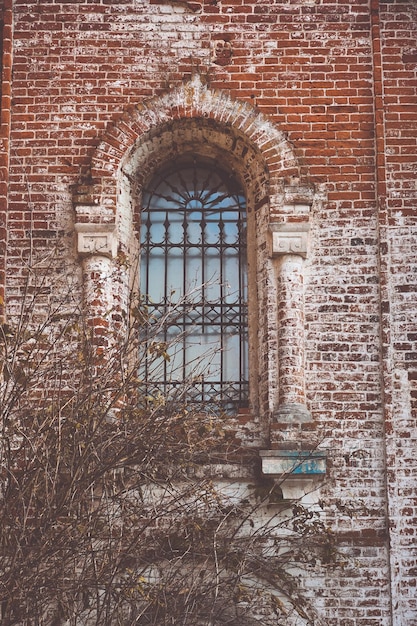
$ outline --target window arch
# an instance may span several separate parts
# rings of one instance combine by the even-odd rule
[[[186,393],[187,402],[194,402],[208,410],[236,413],[240,407],[248,406],[248,343],[246,229],[246,201],[242,187],[233,174],[214,160],[193,155],[186,155],[159,168],[142,192],[140,290],[149,312],[151,322],[147,328],[148,357],[145,361],[142,374],[148,396],[159,392],[182,396]]]

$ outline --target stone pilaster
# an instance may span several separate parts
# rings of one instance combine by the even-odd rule
[[[85,318],[91,334],[92,339],[99,353],[110,346],[112,325],[112,317],[115,306],[115,292],[114,279],[115,265],[114,261],[117,254],[117,239],[115,225],[111,223],[77,223],[75,227],[77,235],[77,251],[82,260],[83,280],[83,291]]]
[[[303,269],[308,247],[308,223],[298,223],[271,224],[272,238],[271,255],[277,259],[277,291],[278,361],[278,406],[274,416],[274,421],[288,423],[301,423],[311,421],[311,416],[306,406],[305,393],[305,351],[304,328],[304,282]]]

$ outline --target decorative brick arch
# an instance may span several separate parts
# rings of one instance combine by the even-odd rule
[[[247,103],[232,99],[227,92],[219,90],[211,90],[197,74],[192,80],[161,96],[127,108],[120,118],[115,121],[108,129],[92,158],[88,179],[84,184],[80,184],[76,191],[75,201],[78,221],[111,221],[111,215],[116,216],[118,204],[119,174],[121,168],[137,145],[154,132],[164,128],[176,121],[193,119],[204,120],[211,120],[224,129],[233,129],[234,137],[240,137],[245,145],[247,150],[249,146],[262,157],[268,177],[268,193],[271,207],[281,203],[284,185],[298,186],[300,179],[300,169],[292,146],[283,133],[274,126],[271,121]],[[101,207],[103,212],[99,219],[96,211],[82,210],[83,205]]]
[[[302,265],[306,255],[309,212],[314,193],[308,186],[300,184],[300,168],[292,146],[281,132],[264,116],[248,104],[232,99],[227,92],[210,89],[197,75],[192,80],[158,98],[127,108],[123,115],[110,127],[93,155],[88,180],[78,186],[75,196],[76,228],[78,236],[78,251],[83,260],[84,292],[87,313],[100,339],[100,345],[105,347],[103,337],[113,325],[108,312],[127,306],[134,271],[127,272],[117,261],[118,255],[129,258],[131,268],[138,256],[142,187],[162,164],[186,153],[209,156],[234,173],[241,182],[247,197],[248,219],[248,259],[251,275],[249,282],[249,301],[255,303],[250,310],[250,334],[256,338],[252,352],[251,387],[257,390],[255,412],[265,419],[272,414],[280,421],[310,419],[304,404],[303,280]],[[278,317],[283,341],[279,341],[277,323]]]

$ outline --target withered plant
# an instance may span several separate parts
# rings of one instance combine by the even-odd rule
[[[20,309],[0,330],[1,377],[0,500],[0,606],[2,626],[146,626],[245,626],[281,624],[317,624],[299,574],[304,570],[317,577],[323,562],[331,558],[332,540],[317,512],[281,499],[279,485],[257,478],[257,452],[241,449],[227,426],[227,415],[212,415],[187,401],[189,380],[174,395],[148,394],[140,377],[144,360],[155,362],[169,357],[172,346],[159,342],[161,326],[170,319],[155,320],[137,297],[119,325],[118,338],[100,348],[83,313],[72,304],[70,287],[55,305],[46,304],[44,282],[30,275]],[[146,326],[146,342],[139,339]]]

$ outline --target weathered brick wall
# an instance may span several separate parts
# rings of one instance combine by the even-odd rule
[[[415,225],[417,211],[416,164],[417,15],[414,0],[310,0],[170,2],[146,0],[94,1],[13,0],[14,33],[10,165],[3,159],[0,198],[5,208],[4,182],[8,176],[7,302],[11,312],[21,296],[26,264],[33,255],[38,258],[58,242],[64,246],[63,261],[75,260],[73,191],[81,181],[92,184],[90,166],[102,137],[114,138],[123,112],[133,105],[175,90],[196,72],[208,80],[211,91],[224,90],[228,97],[255,107],[283,133],[297,160],[298,169],[286,171],[287,183],[305,182],[319,190],[325,201],[314,204],[310,217],[310,250],[305,265],[305,311],[306,397],[317,426],[315,437],[329,450],[329,479],[321,493],[329,521],[333,525],[348,562],[345,569],[332,571],[324,581],[305,581],[326,623],[338,626],[394,624],[403,626],[417,622],[415,601],[417,493],[413,475],[416,441],[417,365]],[[387,527],[392,524],[392,552],[388,552]],[[4,238],[4,221],[0,223],[0,246]],[[115,156],[126,137],[113,145]],[[53,297],[53,283],[43,297]],[[391,604],[390,573],[393,584]]]
[[[9,148],[11,93],[12,38],[12,19],[11,2],[8,0],[3,0],[0,4],[0,36],[1,40],[0,53],[1,57],[0,64],[0,80],[1,84],[0,99],[0,113],[1,117],[0,126],[0,319],[3,319],[3,315],[5,275],[7,212],[7,199],[9,160]]]
[[[382,81],[384,158],[381,162],[381,203],[380,207],[382,291],[383,341],[387,446],[389,508],[391,531],[391,561],[393,585],[394,622],[397,626],[414,623],[417,618],[416,581],[417,568],[416,530],[417,510],[416,458],[417,440],[416,420],[417,310],[416,257],[417,221],[417,6],[413,2],[381,3],[380,27],[382,62]]]

